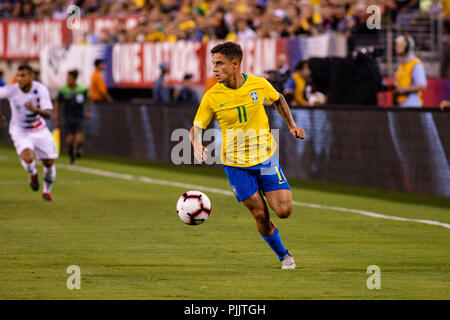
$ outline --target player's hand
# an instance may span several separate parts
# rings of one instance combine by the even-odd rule
[[[30,111],[35,112],[36,112],[37,108],[33,106],[31,102],[27,102],[27,104],[26,102],[24,106]]]
[[[5,127],[7,124],[8,123],[5,116],[1,114],[0,115],[0,127]]]
[[[193,145],[194,149],[194,156],[198,162],[203,163],[207,158],[206,152],[209,150],[206,147],[200,144],[195,144]]]
[[[304,130],[303,129],[298,127],[294,127],[289,130],[291,135],[295,137],[296,138],[305,139],[306,135]]]

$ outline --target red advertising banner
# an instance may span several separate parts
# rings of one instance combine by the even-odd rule
[[[46,19],[40,20],[32,20],[28,21],[20,20],[6,20],[0,21],[0,59],[9,60],[21,60],[38,59],[41,50],[47,46],[62,46],[68,43],[69,32],[63,20]]]

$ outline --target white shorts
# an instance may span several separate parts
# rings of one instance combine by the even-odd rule
[[[11,134],[11,138],[14,144],[16,151],[19,156],[26,149],[31,149],[35,154],[37,159],[54,159],[58,158],[58,155],[55,143],[52,134],[47,128],[35,132],[25,133],[20,132]]]

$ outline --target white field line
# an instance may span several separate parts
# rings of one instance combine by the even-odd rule
[[[136,180],[141,182],[162,185],[187,189],[196,190],[232,196],[233,194],[231,191],[220,189],[197,185],[176,182],[165,180],[151,178],[143,176],[137,176],[126,174],[118,173],[97,169],[82,167],[75,165],[71,166],[62,164],[57,164],[57,167],[69,170],[98,175],[112,178],[116,178],[126,180]],[[450,224],[440,222],[431,220],[415,219],[385,215],[373,212],[361,210],[340,207],[321,205],[317,204],[293,201],[293,205],[319,209],[331,210],[350,213],[354,213],[374,218],[411,222],[440,226],[445,228],[450,229]]]

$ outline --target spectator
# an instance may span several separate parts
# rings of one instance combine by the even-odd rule
[[[19,18],[22,19],[31,19],[35,17],[35,7],[32,1],[30,0],[26,0],[21,2]]]
[[[238,41],[242,42],[255,39],[257,38],[256,32],[249,27],[248,22],[248,21],[244,19],[241,19],[237,21],[237,37]]]
[[[160,69],[161,73],[160,76],[154,84],[152,88],[153,101],[158,102],[169,103],[171,100],[171,94],[172,88],[168,85],[168,81],[167,76],[169,72],[169,66],[167,63],[163,63],[160,65]]]
[[[0,18],[3,19],[9,18],[12,17],[13,3],[13,2],[17,2],[19,1],[11,0],[6,0],[4,1],[0,1]]]
[[[304,59],[299,62],[296,67],[296,71],[286,82],[284,86],[284,95],[286,96],[286,100],[293,106],[299,106],[308,105],[308,97],[311,92],[310,75],[308,60]]]
[[[420,1],[418,0],[395,0],[397,9],[396,12],[396,20],[397,28],[401,29],[406,26],[410,25],[414,17],[414,16],[411,14],[420,9]]]
[[[80,6],[82,16],[103,16],[114,17],[138,14],[144,19],[146,26],[153,23],[158,31],[147,39],[148,32],[139,24],[131,27],[127,33],[121,29],[112,32],[112,43],[120,42],[151,41],[172,41],[184,39],[195,41],[204,41],[222,39],[245,41],[256,38],[287,37],[303,35],[314,35],[332,30],[347,33],[353,23],[350,15],[355,13],[354,6],[360,6],[364,12],[368,4],[376,4],[385,12],[392,15],[413,12],[419,8],[419,0],[280,0],[274,1],[260,0],[226,1],[200,0],[110,0],[106,1],[89,0],[66,1],[62,0],[2,0],[0,4],[0,18],[52,18],[61,19],[67,16],[65,10],[70,3]],[[430,0],[434,3],[442,1],[444,14],[450,22],[448,1],[441,0]],[[99,35],[91,30],[88,42],[94,44],[100,42]],[[175,25],[176,33],[173,26],[165,27],[170,23]]]
[[[285,54],[281,54],[277,56],[276,63],[276,69],[268,72],[268,79],[269,81],[275,89],[279,92],[283,92],[284,90],[284,85],[289,78],[290,78],[291,74],[290,68],[287,60],[287,56]]]
[[[395,0],[397,7],[397,14],[408,13],[413,12],[419,9],[420,7],[420,1],[418,0]]]
[[[95,22],[93,21],[89,24],[88,39],[88,44],[97,44],[100,42],[100,38],[98,34],[96,33],[95,28]]]
[[[225,8],[221,7],[218,9],[213,14],[213,25],[215,37],[218,39],[225,39],[227,35],[228,35],[230,31],[224,18],[225,18],[225,12],[226,14]]]
[[[200,103],[199,102],[198,96],[196,92],[192,89],[193,84],[192,81],[192,74],[185,74],[183,82],[183,86],[179,93],[177,98],[177,102],[182,102],[182,103],[186,102],[190,102],[196,104]]]
[[[398,106],[403,107],[423,107],[422,91],[426,89],[427,83],[425,70],[423,64],[419,58],[414,55],[414,39],[410,36],[403,35],[396,38],[395,45],[396,54],[400,57],[400,64],[395,75],[394,103]]]

